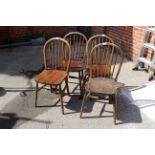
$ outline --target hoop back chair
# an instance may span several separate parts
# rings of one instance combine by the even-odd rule
[[[64,92],[67,88],[67,92],[69,95],[68,79],[68,75],[70,62],[71,56],[71,49],[69,43],[64,39],[59,37],[55,37],[46,41],[46,42],[43,48],[44,67],[44,69],[39,75],[35,77],[36,85],[36,90],[35,105],[37,108],[38,91],[45,87],[47,85],[49,85],[52,93],[54,90],[59,92],[60,94],[60,99],[62,112],[64,115],[63,96]],[[65,82],[65,86],[63,90],[61,86],[61,85],[64,81]],[[39,83],[44,84],[43,86],[39,88],[38,85]]]
[[[64,39],[68,41],[70,45],[71,49],[71,54],[72,52],[71,56],[70,69],[71,72],[78,72],[79,85],[80,89],[80,94],[82,94],[82,86],[83,74],[84,66],[84,62],[86,55],[86,49],[87,37],[83,34],[79,32],[71,32],[67,33],[64,37]]]
[[[109,96],[109,103],[113,104],[113,108],[114,114],[113,116],[114,120],[114,124],[116,124],[116,114],[117,102],[115,97],[117,92],[117,87],[118,89],[121,85],[122,87],[122,83],[117,82],[118,77],[121,69],[124,57],[123,51],[116,45],[112,43],[101,43],[93,47],[89,56],[89,66],[88,64],[89,69],[89,73],[90,77],[85,87],[85,92],[82,103],[81,108],[80,115],[81,119],[83,114],[83,110],[85,99],[86,99],[92,95],[99,96],[99,97],[104,96]]]
[[[96,35],[92,35],[94,36],[90,37],[86,45],[86,55],[87,57],[86,62],[86,66],[84,78],[84,84],[85,86],[85,82],[88,80],[89,76],[88,63],[89,59],[88,61],[89,57],[89,56],[91,52],[91,51],[93,48],[95,46],[100,43],[106,43],[104,42],[114,43],[112,39],[108,36],[104,34],[98,34]]]

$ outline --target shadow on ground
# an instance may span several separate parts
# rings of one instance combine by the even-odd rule
[[[6,94],[6,90],[2,87],[0,87],[0,97],[5,95]]]
[[[47,124],[51,123],[49,122],[51,121],[46,121],[42,120],[29,118],[25,117],[18,117],[16,113],[0,113],[0,129],[10,129],[15,128],[13,127],[17,125],[15,124],[19,122],[17,121],[25,121],[23,122],[30,121],[37,122]]]
[[[15,113],[5,113],[3,114],[4,113],[0,114],[0,129],[9,129],[13,128],[13,127],[16,123],[18,120],[18,118]]]
[[[13,76],[21,75],[22,76],[26,76],[27,78],[31,78],[40,73],[44,67],[43,64],[42,46],[20,46],[22,47],[17,47],[2,49],[0,49],[1,53],[0,69],[0,73],[3,74],[5,74]]]
[[[36,108],[34,104],[34,94],[36,94],[32,91],[33,92],[26,92],[26,95],[20,94],[13,100],[8,103],[7,104],[1,111],[0,114],[0,128],[2,129],[7,128],[5,129],[16,128],[26,122],[30,121],[38,123],[42,123],[46,125],[47,124],[51,123],[48,119],[44,120],[45,119],[36,119],[36,117],[48,111],[49,107],[55,105],[55,100],[53,95],[46,92],[46,90],[42,90],[39,96],[40,100],[37,101],[40,102],[40,105],[44,105],[45,104],[49,106],[47,107]]]
[[[75,113],[79,113],[80,112],[81,104],[82,100],[79,95],[72,95],[70,99],[67,103],[65,107],[67,108],[65,109],[68,109],[72,111],[74,112],[70,112],[67,114]],[[94,106],[94,102],[92,101],[90,101],[86,103],[88,106],[85,106],[84,111],[85,113],[89,113],[92,112],[93,106]]]
[[[117,101],[118,99],[117,117],[117,118],[119,121],[118,125],[119,124],[134,123],[141,123],[142,121],[141,113],[138,106],[134,104],[134,102],[130,92],[127,88],[121,88],[123,89],[119,89],[118,96]],[[113,113],[112,108],[109,108],[109,107],[113,105],[108,104],[107,100],[99,100],[99,101],[92,99],[87,99],[87,100],[84,105],[84,109],[83,111],[84,115],[86,114],[87,116],[83,116],[83,118],[100,118],[109,117],[113,117]],[[79,95],[72,95],[69,101],[67,102],[66,107],[68,109],[74,112],[70,112],[66,114],[79,113],[80,113],[81,104],[82,100],[79,99]],[[89,114],[91,115],[89,117],[88,114],[93,112],[93,114]],[[95,106],[98,104],[100,104],[100,106]],[[95,114],[94,114],[93,110],[95,110]],[[107,106],[108,108],[106,108]]]
[[[118,118],[121,122],[122,123],[131,123],[129,122],[136,123],[141,123],[142,121],[141,113],[139,107],[135,105],[133,99],[131,95],[131,92],[126,88],[121,88],[120,90],[119,88],[118,95],[118,99],[117,97],[118,103],[118,107],[117,109],[118,113],[117,120]]]

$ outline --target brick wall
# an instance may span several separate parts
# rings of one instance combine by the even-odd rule
[[[99,34],[104,34],[105,32],[105,27],[103,26],[93,26],[91,29],[91,33],[92,35]]]
[[[85,34],[88,39],[92,34],[91,29],[92,31],[92,27],[90,26],[77,26],[77,31],[82,33]]]
[[[0,44],[4,44],[18,42],[31,40],[29,39],[34,38],[41,36],[43,34],[45,37],[47,39],[51,37],[55,37],[58,36],[62,37],[67,33],[71,31],[76,31],[77,29],[77,27],[75,26],[0,26]]]
[[[15,26],[13,27],[8,27],[8,32],[9,30],[8,34],[9,32],[8,36],[9,34],[9,42],[18,42],[23,41],[28,38],[25,37],[27,37],[28,27],[22,26]]]
[[[96,27],[92,27],[92,35],[102,33],[104,33],[111,37],[117,45],[121,47],[124,52],[125,52],[127,57],[135,61],[137,58],[141,49],[143,40],[144,39],[145,29],[147,27],[143,26],[94,26]]]
[[[146,26],[94,26],[90,27],[74,26],[27,26],[10,26],[12,27],[6,26],[0,26],[0,44],[12,43],[17,42],[30,40],[31,38],[35,38],[40,36],[40,35],[44,34],[45,38],[47,39],[51,37],[59,36],[62,37],[67,33],[71,31],[79,31],[85,34],[89,37],[92,35],[98,34],[100,33],[104,33],[111,37],[117,45],[119,45],[130,59],[135,61],[136,60],[141,48],[144,36]],[[154,42],[155,38],[155,36],[151,37],[150,42]]]
[[[0,44],[14,43],[15,42],[27,41],[33,38],[36,38],[40,36],[44,35],[45,38],[48,39],[52,37],[58,37],[56,36],[62,37],[67,33],[73,31],[78,31],[83,33],[88,37],[90,37],[91,33],[91,26],[0,26]]]
[[[135,60],[136,60],[141,50],[143,42],[144,36],[146,31],[146,27],[144,26],[134,26],[133,29],[133,35],[132,50],[132,54],[131,52],[132,56],[132,59]]]
[[[144,26],[108,26],[110,27],[106,27],[106,34],[112,38],[116,44],[122,48],[122,49],[130,59],[135,61],[137,58],[141,49],[146,27]]]
[[[0,26],[0,44],[9,43],[9,39],[10,40],[8,27],[4,26]]]

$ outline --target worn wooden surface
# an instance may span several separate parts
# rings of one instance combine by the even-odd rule
[[[67,74],[65,71],[53,70],[45,70],[37,76],[35,78],[36,81],[44,84],[54,84],[56,85],[62,83],[62,81],[66,78]]]

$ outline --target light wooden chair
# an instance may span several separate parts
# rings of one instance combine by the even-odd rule
[[[51,92],[55,91],[59,92],[60,96],[61,105],[62,113],[64,114],[63,98],[64,90],[65,92],[66,88],[69,95],[68,78],[69,68],[71,56],[71,49],[69,43],[64,39],[59,37],[56,37],[52,38],[47,41],[46,42],[43,49],[44,67],[45,67],[43,71],[37,76],[35,77],[36,85],[36,90],[35,105],[37,108],[38,91],[45,87],[47,85],[49,85],[51,89]],[[61,86],[63,82],[65,82],[65,86],[63,90]],[[43,84],[43,86],[39,88],[38,85],[39,83]]]
[[[116,124],[117,103],[115,96],[117,93],[117,88],[123,85],[122,83],[117,82],[118,77],[121,69],[124,57],[124,54],[120,48],[116,45],[112,43],[101,43],[93,47],[89,56],[89,63],[88,65],[89,69],[89,73],[90,77],[85,87],[85,92],[82,103],[81,108],[80,115],[81,119],[83,114],[83,109],[85,101],[85,99],[86,99],[92,95],[98,96],[101,97],[105,96],[109,96],[109,103],[113,104],[113,109],[114,113],[113,118],[114,116],[114,124]]]
[[[83,34],[79,32],[71,32],[67,33],[64,37],[64,39],[68,41],[70,45],[72,54],[71,55],[70,71],[73,72],[78,72],[79,85],[80,89],[80,95],[82,95],[82,89],[83,75],[84,65],[84,61],[86,57],[86,49],[87,37]]]

